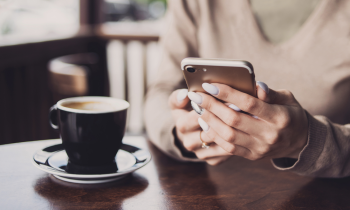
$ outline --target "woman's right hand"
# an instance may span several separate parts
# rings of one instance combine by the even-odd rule
[[[195,153],[198,158],[203,160],[212,165],[217,165],[229,158],[231,154],[227,152],[213,142],[207,138],[207,136],[202,134],[202,130],[198,122],[199,115],[190,107],[190,101],[186,94],[188,93],[187,89],[181,89],[173,91],[169,98],[169,106],[170,106],[173,118],[175,120],[175,124],[176,134],[178,139],[183,145],[186,150],[190,151]],[[206,149],[202,147],[201,138],[203,142],[210,143],[210,148]]]

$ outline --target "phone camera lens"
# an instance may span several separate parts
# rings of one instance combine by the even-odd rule
[[[193,73],[197,70],[195,68],[191,67],[187,67],[186,70],[191,73]]]

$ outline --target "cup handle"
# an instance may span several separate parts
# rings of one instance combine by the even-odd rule
[[[49,122],[51,126],[53,129],[57,129],[59,128],[58,124],[57,113],[57,106],[55,105],[50,108],[49,117]]]

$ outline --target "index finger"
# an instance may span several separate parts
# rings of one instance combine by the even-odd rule
[[[188,90],[186,89],[180,89],[173,91],[168,100],[169,105],[172,110],[177,109],[185,109],[189,102],[189,100],[187,96]]]
[[[263,101],[248,94],[242,92],[223,84],[215,83],[203,83],[203,87],[208,93],[221,100],[230,103],[234,104],[242,110],[251,114],[257,116],[262,119],[269,120],[273,116],[274,112],[273,106]],[[217,91],[210,91],[217,89]]]

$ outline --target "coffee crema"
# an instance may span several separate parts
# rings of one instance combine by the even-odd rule
[[[115,108],[110,104],[102,102],[90,101],[86,101],[88,102],[71,102],[63,103],[62,106],[69,108],[82,110],[97,111],[113,111]]]

